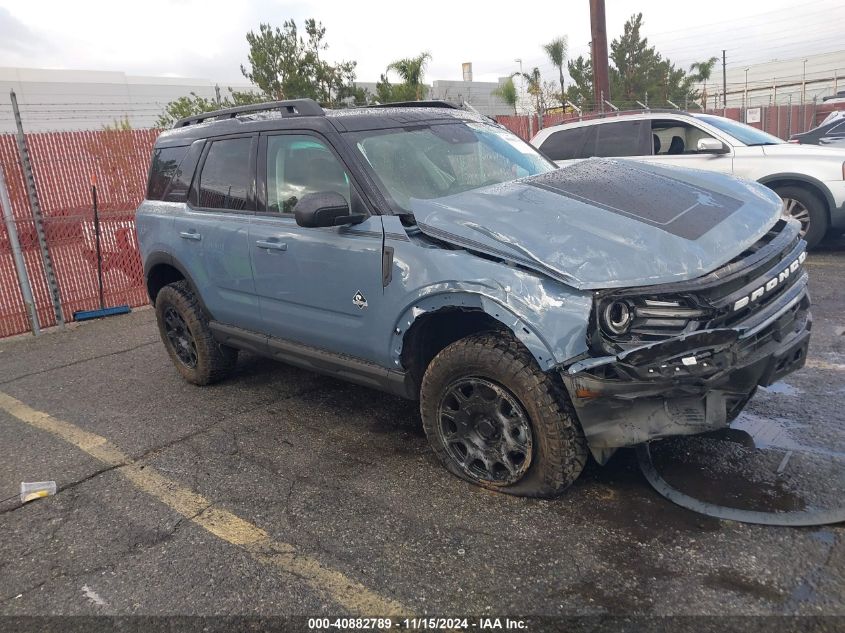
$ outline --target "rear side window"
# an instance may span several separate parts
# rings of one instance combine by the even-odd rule
[[[576,128],[558,131],[550,135],[541,145],[539,149],[551,160],[566,160],[584,158],[588,156],[585,152],[585,148],[588,141],[596,135],[593,127],[586,126]]]
[[[147,200],[163,200],[165,192],[173,177],[177,172],[181,163],[188,152],[190,145],[178,147],[158,148],[154,150],[149,176],[147,194]]]
[[[201,171],[199,185],[199,207],[240,211],[253,209],[251,192],[253,188],[253,180],[251,154],[253,139],[250,137],[216,140],[211,145]]]
[[[599,124],[595,126],[597,132],[594,146],[590,155],[600,157],[616,157],[652,155],[652,141],[651,126],[649,120],[640,120]]]
[[[193,145],[155,149],[150,171],[147,195],[147,200],[161,200],[173,202],[186,202],[191,182],[205,141],[196,141]]]

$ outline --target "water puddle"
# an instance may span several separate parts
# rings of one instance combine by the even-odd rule
[[[845,508],[845,451],[835,450],[845,443],[833,425],[816,422],[811,425],[784,418],[771,418],[743,412],[729,428],[716,433],[685,437],[674,437],[650,444],[651,461],[657,475],[670,487],[689,498],[718,507],[758,513],[823,515]]]
[[[803,391],[783,381],[777,382],[767,387],[761,387],[764,391],[771,393],[789,396],[796,396],[801,394]]]

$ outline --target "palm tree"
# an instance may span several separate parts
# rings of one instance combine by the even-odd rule
[[[713,68],[718,60],[715,56],[704,62],[696,62],[690,65],[690,71],[693,81],[701,81],[703,85],[702,90],[702,109],[706,109],[707,97],[707,90],[706,85],[711,76]]]
[[[510,106],[514,109],[514,114],[516,114],[516,109],[518,98],[518,93],[512,77],[508,77],[498,88],[492,91],[492,94],[500,97]]]
[[[512,74],[511,78],[515,76],[522,76],[526,82],[526,92],[533,97],[535,105],[536,113],[542,118],[544,107],[543,85],[541,73],[538,67],[534,67],[530,73],[518,72]]]
[[[417,56],[396,60],[390,63],[387,67],[388,71],[392,70],[396,72],[407,85],[411,86],[415,89],[416,99],[421,101],[423,85],[422,82],[427,63],[431,60],[431,56],[430,52],[424,52]]]
[[[561,106],[564,106],[565,102],[564,77],[563,68],[567,58],[568,50],[568,39],[566,35],[555,39],[549,43],[544,45],[543,48],[552,64],[558,68],[559,72],[560,90],[560,96]]]

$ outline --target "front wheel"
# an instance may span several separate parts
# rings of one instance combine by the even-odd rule
[[[496,332],[468,336],[448,346],[429,363],[422,382],[420,408],[425,432],[436,455],[450,472],[471,483],[513,495],[537,497],[554,497],[563,492],[581,474],[587,459],[586,442],[573,408],[562,388],[540,369],[526,349],[508,335]]]
[[[829,228],[825,204],[819,196],[805,188],[796,186],[778,187],[775,191],[784,202],[783,216],[798,220],[801,224],[801,235],[806,241],[809,249],[815,247],[823,238]]]

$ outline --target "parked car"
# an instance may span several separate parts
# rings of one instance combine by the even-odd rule
[[[845,111],[832,113],[822,124],[815,128],[806,132],[799,134],[795,134],[790,137],[790,142],[813,145],[818,145],[845,149]]]
[[[436,456],[459,478],[510,494],[556,496],[578,477],[590,452],[603,464],[617,448],[668,436],[699,433],[727,426],[760,385],[768,385],[804,364],[810,333],[809,299],[799,222],[781,218],[779,198],[766,187],[719,174],[605,159],[585,161],[561,170],[509,131],[474,113],[449,108],[399,107],[326,111],[308,99],[223,110],[184,119],[156,140],[146,197],[137,210],[136,222],[147,285],[163,342],[178,372],[189,382],[203,386],[229,375],[241,349],[419,401],[422,424]]]
[[[757,181],[774,190],[784,201],[784,213],[800,221],[803,235],[810,247],[815,246],[831,228],[845,230],[845,151],[827,148],[800,146],[786,143],[777,137],[747,125],[719,116],[672,111],[648,111],[564,124],[543,129],[530,142],[559,165],[593,156],[622,157],[719,172]]]

